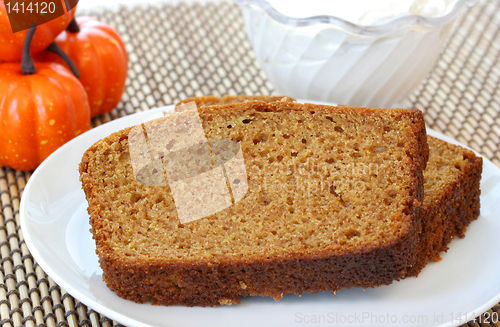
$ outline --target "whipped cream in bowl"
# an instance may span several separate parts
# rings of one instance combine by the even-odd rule
[[[432,68],[450,31],[453,22],[461,11],[474,4],[475,0],[317,0],[298,1],[274,0],[235,0],[241,9],[250,41],[261,67],[275,88],[276,93],[297,98],[338,103],[347,105],[384,108],[403,107],[405,98],[419,85]]]

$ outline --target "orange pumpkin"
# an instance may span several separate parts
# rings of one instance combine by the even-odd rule
[[[45,158],[62,145],[76,136],[90,129],[90,110],[85,90],[77,78],[63,66],[55,63],[36,63],[36,68],[29,54],[29,50],[25,50],[21,69],[21,63],[0,63],[0,166],[7,166],[19,170],[30,170],[36,168]],[[28,41],[31,36],[32,28],[27,36]]]
[[[59,46],[73,61],[81,74],[80,81],[87,92],[91,109],[91,116],[106,113],[114,109],[121,99],[125,86],[128,64],[128,58],[123,41],[117,32],[110,26],[89,17],[77,17],[69,26],[67,30],[60,34],[55,41]],[[46,53],[36,58],[43,61],[50,61],[65,64],[60,57],[51,53]]]
[[[20,61],[22,57],[23,46],[28,30],[26,30],[14,33],[12,31],[4,2],[0,0],[0,62],[5,62]],[[46,23],[42,24],[38,26],[36,35],[32,41],[31,54],[34,55],[44,50],[61,32],[65,30],[75,15],[76,8],[75,6],[72,10],[68,11],[63,15]],[[62,1],[64,8],[66,8],[65,1]]]

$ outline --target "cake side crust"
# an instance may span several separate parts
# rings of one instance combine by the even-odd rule
[[[465,237],[466,227],[480,216],[480,184],[482,169],[482,158],[477,156],[471,151],[428,135],[431,154],[428,165],[430,166],[424,173],[426,180],[424,186],[426,193],[421,212],[423,227],[419,248],[420,248],[416,265],[409,270],[409,276],[417,276],[430,260],[435,261],[441,261],[440,253],[448,251],[448,244],[457,236],[461,238]],[[444,158],[443,152],[448,152],[448,157]]]

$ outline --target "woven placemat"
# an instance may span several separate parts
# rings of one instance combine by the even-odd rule
[[[134,7],[100,8],[79,13],[90,15],[115,27],[123,36],[130,58],[129,76],[123,100],[111,113],[93,119],[93,125],[97,126],[128,114],[174,103],[186,97],[211,94],[273,94],[273,88],[259,68],[247,39],[239,9],[230,2],[176,3],[141,4]],[[452,35],[432,72],[419,88],[408,100],[412,107],[423,110],[428,126],[466,144],[500,166],[500,35],[500,0],[480,0],[468,13],[461,15]],[[51,280],[33,259],[24,241],[19,221],[19,206],[22,193],[31,174],[0,166],[0,286],[0,326],[113,326],[117,324],[76,300]],[[500,326],[500,323],[486,323],[483,315],[482,323],[470,322],[461,326]],[[500,304],[485,313],[491,317],[500,315]]]

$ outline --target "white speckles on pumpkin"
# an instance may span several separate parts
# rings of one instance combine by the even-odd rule
[[[42,145],[44,145],[48,143],[48,140],[43,140],[39,143]]]
[[[54,125],[56,121],[54,120],[56,119],[52,119],[49,121],[49,125],[52,126]]]
[[[75,133],[75,136],[80,134],[81,132],[81,130],[77,130]]]

